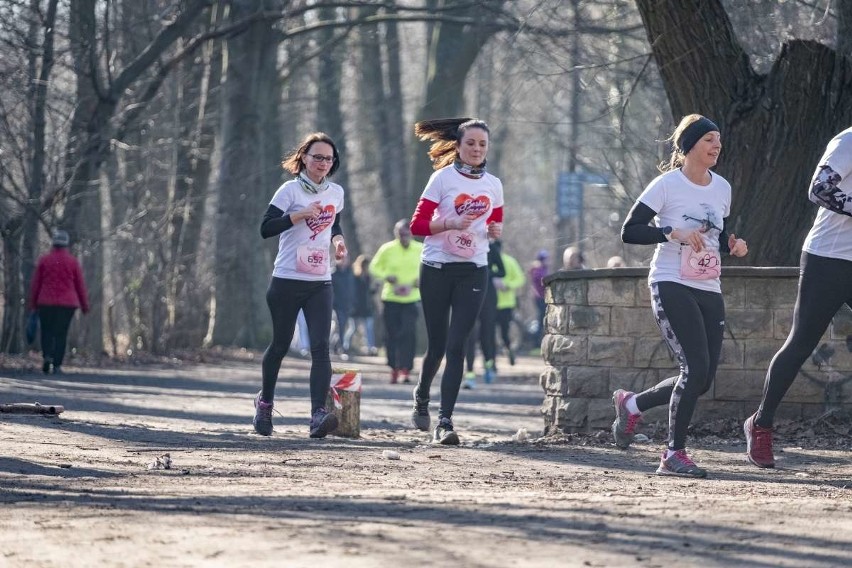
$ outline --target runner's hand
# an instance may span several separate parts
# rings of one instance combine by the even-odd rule
[[[742,257],[747,255],[748,251],[747,242],[743,239],[739,239],[732,233],[729,237],[728,244],[731,256]]]
[[[691,246],[695,252],[700,252],[704,247],[703,239],[702,239],[701,234],[698,230],[674,229],[671,234],[672,239],[684,244]]]

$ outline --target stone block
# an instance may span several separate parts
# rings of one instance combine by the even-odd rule
[[[648,307],[613,307],[611,313],[611,325],[612,335],[617,336],[642,337],[659,337],[660,332],[652,313]]]
[[[592,306],[596,305],[613,306],[637,306],[635,278],[601,278],[597,279],[589,280],[588,295],[588,305]]]
[[[847,306],[843,306],[834,317],[831,326],[831,338],[845,341],[847,336],[852,335],[852,311]]]
[[[736,401],[755,400],[759,401],[762,395],[765,373],[758,370],[718,370],[712,389],[713,399],[720,401]]]
[[[567,279],[563,280],[554,280],[547,288],[549,296],[545,296],[548,303],[576,305],[588,305],[587,296],[587,286],[588,280],[584,279]]]
[[[592,336],[588,338],[588,364],[602,366],[630,366],[634,363],[632,359],[634,348],[634,338],[596,336]]]
[[[750,339],[744,341],[744,369],[751,369],[766,370],[772,358],[783,343],[777,340],[763,339]]]
[[[750,308],[744,309],[726,309],[725,321],[727,329],[736,339],[757,338],[774,338],[773,319],[773,311],[765,308],[758,309]]]
[[[785,401],[793,403],[803,403],[824,405],[826,394],[826,386],[828,382],[828,373],[804,373],[800,372],[787,392],[784,398]]]
[[[610,400],[593,399],[589,401],[587,409],[587,429],[609,429],[614,419],[614,411]]]
[[[588,338],[581,336],[572,336],[548,334],[544,336],[542,343],[542,354],[545,364],[553,366],[582,365],[586,365],[588,361],[587,350]]]
[[[592,307],[586,306],[570,306],[568,333],[574,335],[609,335],[611,332],[611,312],[612,308],[603,306]]]
[[[692,425],[703,421],[717,420],[721,418],[735,418],[739,420],[744,420],[753,410],[750,404],[742,401],[722,401],[716,400],[706,397],[701,397],[696,406],[692,421]]]
[[[550,304],[546,306],[544,322],[545,328],[545,333],[563,335],[567,335],[569,330],[569,306],[560,304]]]
[[[610,378],[610,368],[573,366],[565,369],[562,395],[563,399],[574,398],[584,398],[593,399],[602,398],[606,399],[612,394],[609,390]]]
[[[744,357],[744,351],[745,343],[741,341],[737,341],[730,339],[723,339],[722,346],[718,368],[721,369],[731,368],[740,369],[743,367]]]
[[[773,337],[783,342],[787,337],[792,327],[793,315],[793,310],[785,307],[786,308],[778,308],[773,310]]]
[[[797,293],[798,280],[791,278],[745,278],[746,291],[744,308],[778,308],[787,307],[792,309],[795,304]]]
[[[650,338],[637,338],[635,341],[633,363],[635,367],[640,369],[647,368],[670,368],[675,364],[675,360],[669,349],[667,344],[660,338],[655,340]]]
[[[556,409],[555,418],[553,425],[559,430],[566,433],[578,432],[586,430],[588,421],[589,399],[569,399],[571,400],[560,399]]]
[[[821,367],[815,367],[821,370],[830,370],[836,372],[847,372],[852,371],[852,355],[849,351],[845,340],[842,341],[830,340],[821,342],[808,362],[812,364],[815,363],[814,358],[819,358],[828,356],[827,365],[823,362]]]
[[[617,389],[623,389],[632,392],[641,392],[660,382],[660,372],[656,369],[624,369],[614,368],[610,370],[609,395]]]
[[[566,388],[564,384],[565,380],[566,367],[552,367],[548,366],[539,376],[539,383],[546,395],[556,395],[561,396],[565,389]]]
[[[737,277],[723,277],[722,282],[722,290],[726,309],[734,309],[746,307],[746,283],[745,279]]]
[[[650,309],[651,301],[650,287],[648,285],[646,277],[636,281],[636,290],[637,306],[643,306]]]

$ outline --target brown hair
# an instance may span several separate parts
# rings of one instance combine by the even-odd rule
[[[371,256],[364,254],[360,254],[355,260],[352,265],[353,276],[360,277],[367,272],[367,268],[371,260]]]
[[[315,132],[306,136],[297,148],[292,151],[289,155],[285,157],[281,163],[283,169],[295,175],[299,174],[305,167],[305,165],[302,159],[308,152],[313,144],[319,142],[323,142],[329,144],[333,150],[333,161],[327,176],[330,177],[336,172],[339,166],[339,155],[335,144],[329,136],[322,132]]]
[[[665,140],[672,145],[672,152],[668,162],[662,162],[657,166],[661,172],[665,172],[680,168],[684,163],[685,155],[681,149],[681,145],[680,140],[685,130],[694,123],[704,118],[701,114],[691,114],[683,117],[673,133]]]
[[[433,162],[433,168],[437,170],[451,164],[458,157],[457,145],[469,128],[478,128],[484,130],[490,137],[490,130],[484,121],[471,118],[450,118],[419,121],[415,125],[415,134],[420,140],[433,142],[429,151],[429,155]]]

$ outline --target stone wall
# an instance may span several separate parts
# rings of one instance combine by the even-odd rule
[[[539,380],[545,394],[542,410],[545,420],[545,432],[572,432],[609,427],[613,419],[611,393],[618,388],[639,392],[677,373],[677,366],[658,330],[651,312],[646,267],[563,271],[555,273],[545,278],[547,308],[542,353],[546,367]],[[726,329],[719,369],[712,389],[700,399],[694,418],[746,418],[758,406],[768,364],[789,333],[797,290],[798,268],[731,267],[723,269],[722,285],[726,308]],[[852,410],[852,316],[846,306],[838,313],[812,356],[803,367],[778,412],[778,419],[817,417],[829,409]],[[646,421],[667,420],[666,407],[647,412]]]

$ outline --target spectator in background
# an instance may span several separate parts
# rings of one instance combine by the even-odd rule
[[[349,345],[347,338],[347,329],[349,325],[350,314],[354,305],[355,281],[348,253],[337,261],[335,270],[332,274],[333,302],[333,307],[337,320],[337,343],[335,347],[335,352],[344,361],[348,360]]]
[[[420,308],[420,294],[419,283],[420,257],[423,247],[422,243],[412,240],[408,219],[401,219],[394,226],[395,239],[383,244],[376,253],[369,267],[370,274],[378,281],[384,282],[381,293],[388,365],[391,369],[391,385],[400,381],[408,384],[413,365],[416,347],[416,326]]]
[[[516,259],[502,251],[501,256],[506,275],[502,278],[494,278],[494,284],[497,291],[497,324],[500,330],[500,335],[511,365],[515,366],[515,354],[511,344],[510,327],[514,317],[514,311],[517,306],[517,292],[526,282],[524,271]]]
[[[613,256],[608,259],[606,266],[607,268],[626,267],[626,264],[624,260],[621,256]]]
[[[585,269],[585,258],[583,253],[576,247],[567,247],[563,253],[563,270]]]
[[[538,320],[537,322],[535,342],[540,347],[543,335],[543,323],[546,309],[545,296],[545,288],[543,282],[543,278],[550,273],[550,268],[548,263],[549,257],[549,253],[545,250],[540,250],[537,254],[536,258],[528,272],[533,298],[537,311]]]
[[[352,271],[354,278],[354,300],[352,308],[352,324],[349,329],[345,343],[346,347],[351,347],[351,339],[359,328],[363,328],[364,347],[368,355],[376,355],[378,351],[375,343],[374,322],[374,300],[373,296],[375,289],[374,281],[369,273],[371,257],[367,255],[361,254],[355,260],[352,266]]]
[[[48,374],[52,369],[54,374],[61,374],[69,327],[76,309],[80,308],[84,314],[89,311],[89,307],[86,287],[79,261],[67,251],[70,243],[69,234],[63,230],[55,230],[52,239],[52,250],[39,259],[32,279],[29,300],[29,309],[38,311],[41,329],[41,343],[43,354],[43,373]]]

